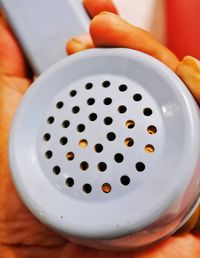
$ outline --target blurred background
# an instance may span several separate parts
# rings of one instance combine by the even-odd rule
[[[121,16],[125,18],[130,22],[137,26],[141,27],[146,30],[150,31],[157,39],[167,46],[181,58],[186,55],[192,55],[199,59],[200,59],[200,0],[112,0],[117,6],[120,12]]]

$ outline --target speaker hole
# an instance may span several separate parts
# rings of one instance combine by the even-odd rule
[[[97,114],[95,113],[91,113],[89,116],[89,120],[91,121],[95,121],[97,118]]]
[[[104,119],[104,123],[105,125],[109,125],[112,124],[113,120],[111,117],[105,117]]]
[[[51,159],[53,155],[52,151],[48,150],[47,152],[46,150],[45,156],[47,159]]]
[[[67,120],[64,120],[62,124],[63,129],[64,128],[68,128],[70,124],[71,123]]]
[[[88,162],[84,161],[80,163],[80,166],[81,170],[86,171],[89,167],[89,166]]]
[[[126,112],[127,110],[126,106],[122,105],[118,107],[118,112],[121,113],[121,114]]]
[[[145,146],[145,152],[148,153],[153,153],[155,150],[154,146],[150,144],[149,144]]]
[[[120,180],[122,185],[126,186],[130,184],[130,178],[127,176],[125,175],[121,177]]]
[[[117,138],[116,137],[115,133],[111,132],[110,131],[107,135],[107,139],[110,141],[113,141]]]
[[[83,124],[79,124],[77,127],[77,131],[79,132],[83,132],[85,129],[85,125]]]
[[[51,117],[48,117],[47,122],[50,124],[52,124],[54,121],[55,120],[53,116],[49,116]]]
[[[70,96],[73,97],[77,95],[77,91],[76,90],[72,90],[70,93]]]
[[[60,144],[62,145],[66,145],[68,141],[67,137],[63,137],[61,138],[60,139]]]
[[[121,153],[117,153],[116,155],[115,153],[114,160],[118,163],[119,163],[123,162],[124,158],[124,157]]]
[[[89,105],[93,105],[95,103],[95,99],[93,98],[89,98],[87,101],[88,106]]]
[[[75,114],[77,114],[80,110],[81,109],[77,106],[75,106],[72,108],[72,112]]]
[[[87,194],[89,194],[92,190],[92,186],[89,184],[84,184],[83,187],[83,191]]]
[[[97,166],[97,168],[100,170],[98,171],[104,172],[107,168],[107,164],[104,162],[100,162]]]
[[[79,141],[79,146],[82,148],[86,148],[88,145],[88,141],[85,139],[83,139]]]
[[[136,123],[132,120],[127,120],[125,124],[128,129],[130,129],[134,128],[135,124]]]
[[[92,83],[87,83],[85,86],[86,89],[88,90],[92,89],[93,85]]]
[[[56,175],[60,174],[61,170],[59,166],[54,166],[53,169],[53,173]]]
[[[140,162],[136,163],[136,170],[139,172],[143,172],[145,169],[145,164],[143,162]]]
[[[142,100],[142,95],[137,93],[138,94],[134,94],[133,96],[133,100],[137,102]]]
[[[94,146],[94,150],[98,153],[102,152],[103,151],[103,147],[102,144],[97,144]]]
[[[134,145],[134,141],[130,136],[128,139],[127,137],[124,141],[124,144],[128,147],[132,147]]]
[[[103,102],[104,102],[105,105],[110,105],[112,103],[112,99],[108,97],[106,98],[105,98]]]
[[[70,177],[66,179],[66,184],[68,187],[72,187],[74,184],[74,179]]]
[[[119,86],[119,89],[121,92],[125,92],[127,89],[127,85],[123,84]]]
[[[157,128],[155,126],[151,125],[147,128],[147,132],[151,135],[153,135],[157,133]]]
[[[52,136],[48,133],[46,133],[45,135],[44,133],[43,140],[45,141],[49,141],[51,137]]]
[[[56,106],[59,110],[60,109],[63,107],[64,103],[60,101],[60,102],[57,103]]]
[[[104,81],[102,84],[103,87],[106,88],[110,86],[110,82],[108,81]]]
[[[148,116],[152,115],[153,111],[149,108],[146,108],[143,110],[143,114],[146,116]]]
[[[104,183],[102,186],[102,190],[104,193],[108,193],[111,192],[112,188],[110,184],[108,183]]]
[[[72,161],[73,160],[75,156],[73,152],[68,152],[66,155],[66,159],[70,161]]]

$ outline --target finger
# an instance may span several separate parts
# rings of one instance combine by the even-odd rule
[[[25,77],[27,72],[27,68],[25,59],[19,46],[16,40],[9,29],[4,18],[0,12],[0,74],[15,76],[21,77]]]
[[[73,38],[67,43],[66,47],[66,51],[68,54],[69,55],[73,54],[77,52],[92,48],[94,47],[93,41],[92,40],[90,36],[88,35],[80,35],[82,36],[78,36]]]
[[[188,88],[200,106],[200,61],[190,56],[186,56],[177,66],[175,71],[177,75],[181,78]]]
[[[32,257],[37,258],[48,258],[46,257],[60,258],[60,254],[62,250],[62,247],[48,247],[48,248],[32,246],[18,246],[0,245],[0,252],[1,258],[28,258]]]
[[[117,14],[118,12],[115,6],[111,0],[95,0],[97,1],[91,0],[84,0],[82,4],[86,7],[85,8],[91,17],[93,17],[99,13],[103,11],[106,11]],[[67,44],[66,47],[66,51],[68,55],[74,54],[74,53],[88,49],[95,47],[90,36],[88,35],[81,35],[71,39]]]
[[[107,11],[113,13],[118,14],[118,12],[114,4],[113,4],[112,0],[84,0],[83,3],[87,11],[91,17],[93,17],[103,11]]]
[[[117,15],[106,12],[103,12],[93,18],[90,25],[90,33],[95,46],[98,47],[123,47],[138,50],[142,52],[146,53],[158,59],[164,63],[174,71],[179,61],[177,57],[168,49],[157,41],[152,35],[145,31],[137,27],[130,24]]]

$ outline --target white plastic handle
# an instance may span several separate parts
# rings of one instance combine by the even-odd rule
[[[39,74],[46,70],[49,67],[66,56],[65,49],[66,42],[72,37],[81,34],[87,33],[88,30],[89,18],[82,4],[81,0],[57,0],[59,1],[51,0],[0,0],[1,5],[5,12],[14,31],[22,46],[27,57],[35,72]]]

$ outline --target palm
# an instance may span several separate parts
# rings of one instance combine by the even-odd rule
[[[0,101],[1,105],[0,110],[0,130],[1,134],[0,141],[0,195],[0,257],[7,258],[31,258],[29,257],[40,258],[54,257],[56,258],[85,257],[87,258],[96,256],[101,257],[136,257],[140,258],[145,257],[185,257],[199,257],[200,249],[200,236],[193,234],[186,234],[180,237],[172,237],[154,248],[148,250],[123,254],[98,251],[76,245],[69,242],[62,238],[42,224],[29,212],[20,199],[13,185],[9,170],[7,153],[8,145],[8,134],[13,115],[22,96],[31,82],[27,79],[21,77],[25,75],[25,63],[18,47],[15,41],[11,35],[4,21],[1,18],[0,27],[0,33],[3,38],[8,40],[0,40],[0,49],[4,49],[4,52],[0,52],[1,57],[0,62]],[[12,63],[9,56],[11,51],[15,53],[12,57]],[[178,61],[172,55],[174,62]],[[18,78],[13,76],[21,76]],[[107,6],[106,9],[111,8]]]

